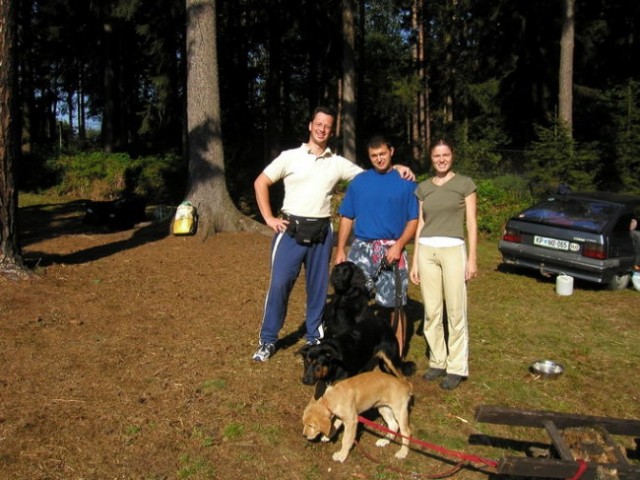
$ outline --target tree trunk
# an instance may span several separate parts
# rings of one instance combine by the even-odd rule
[[[416,67],[420,85],[422,86],[417,93],[412,113],[411,128],[410,136],[411,134],[412,156],[414,161],[418,162],[422,165],[425,161],[425,153],[429,147],[430,137],[428,107],[428,82],[425,57],[426,51],[425,16],[425,0],[412,0],[411,16],[412,28],[416,33],[416,42],[413,48],[412,54]]]
[[[281,149],[281,138],[282,124],[280,117],[282,98],[282,90],[283,86],[282,79],[282,45],[283,31],[281,22],[282,12],[280,11],[281,3],[276,1],[269,10],[268,37],[268,66],[267,81],[265,86],[267,115],[266,122],[266,133],[267,149],[266,153],[265,164],[275,158],[279,153]]]
[[[342,127],[343,141],[343,156],[352,160],[356,160],[356,94],[355,90],[356,80],[355,55],[355,34],[354,11],[353,0],[343,0],[342,20],[343,34],[343,84],[342,95],[343,117]]]
[[[244,216],[234,205],[229,195],[226,185],[223,146],[222,142],[216,35],[216,0],[186,0],[187,24],[187,106],[189,174],[186,198],[196,207],[199,216],[198,235],[203,240],[214,233],[245,230],[264,231],[266,227]]]
[[[559,80],[559,118],[565,124],[569,136],[572,137],[572,104],[573,72],[574,28],[575,0],[563,0],[563,6],[564,18],[560,46],[561,46],[560,57]]]
[[[24,266],[17,237],[17,223],[16,218],[18,197],[14,179],[14,161],[17,153],[16,104],[14,95],[16,78],[15,73],[15,20],[13,7],[16,3],[12,0],[0,0],[0,153],[0,274],[12,278],[19,278],[26,275],[26,270]]]
[[[112,52],[113,36],[113,25],[105,20],[102,35],[103,43],[102,52],[104,56],[104,70],[103,75],[105,100],[104,101],[104,110],[102,118],[102,129],[101,127],[103,148],[106,153],[112,153],[115,149],[115,118],[116,120],[115,68],[113,64]],[[102,12],[103,16],[106,13]]]

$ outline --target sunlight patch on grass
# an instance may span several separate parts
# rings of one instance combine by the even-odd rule
[[[181,466],[177,473],[178,478],[191,480],[198,479],[215,479],[215,468],[206,460],[199,457],[192,457],[186,454],[180,456],[180,464]]]
[[[19,208],[39,205],[64,203],[72,200],[70,198],[58,195],[51,191],[41,193],[23,192],[19,192],[18,199]]]
[[[258,433],[266,439],[268,443],[273,445],[278,444],[281,438],[282,434],[281,428],[276,425],[257,425],[256,429],[257,433]]]
[[[191,433],[191,438],[198,441],[202,447],[209,447],[213,446],[214,442],[214,436],[210,435],[199,427],[194,427]]]
[[[244,426],[235,422],[224,427],[223,436],[225,440],[235,440],[241,437],[244,433]]]
[[[222,379],[214,379],[212,380],[207,380],[202,383],[199,388],[199,392],[200,391],[205,394],[210,394],[214,391],[223,389],[226,385],[226,381]]]

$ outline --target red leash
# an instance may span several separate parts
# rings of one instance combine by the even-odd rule
[[[577,460],[579,464],[578,470],[576,473],[570,480],[579,480],[587,469],[588,464],[584,460],[578,459],[580,460]]]
[[[360,416],[357,419],[364,424],[390,434],[397,435],[430,450],[434,450],[445,455],[458,458],[472,463],[481,464],[489,467],[496,468],[498,467],[498,462],[473,455],[466,454],[461,452],[449,450],[439,446],[410,437],[406,437],[389,429],[384,426]],[[571,480],[579,480],[578,476]]]
[[[468,454],[462,452],[454,451],[426,442],[410,437],[403,436],[399,432],[395,432],[382,425],[367,419],[362,416],[358,416],[358,420],[362,423],[366,425],[387,433],[400,436],[402,438],[406,438],[411,442],[415,443],[425,448],[436,451],[445,455],[458,458],[472,463],[481,464],[493,468],[498,468],[498,463],[496,461]],[[568,480],[579,480],[586,471],[588,467],[588,463],[583,460],[578,460],[578,469],[574,476]]]

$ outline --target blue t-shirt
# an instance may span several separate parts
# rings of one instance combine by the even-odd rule
[[[402,179],[396,169],[380,175],[374,168],[358,174],[349,185],[339,211],[340,215],[355,220],[354,231],[355,237],[363,240],[398,239],[402,234],[408,221],[417,220],[419,212],[417,199],[414,194],[416,186],[415,182]]]

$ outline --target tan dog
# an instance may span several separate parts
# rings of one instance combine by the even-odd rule
[[[341,449],[333,454],[333,460],[343,462],[345,461],[355,441],[359,414],[376,407],[390,430],[397,433],[398,429],[403,436],[401,449],[395,454],[396,459],[407,457],[410,432],[409,417],[409,406],[413,392],[413,386],[394,366],[383,352],[376,355],[383,360],[388,368],[395,376],[376,370],[359,374],[327,387],[325,393],[317,400],[312,399],[305,409],[303,415],[303,435],[309,440],[315,439],[319,434],[323,434],[322,440],[327,441],[344,424],[344,431]],[[377,440],[376,445],[382,447],[387,445],[397,435],[389,433],[386,438]]]

